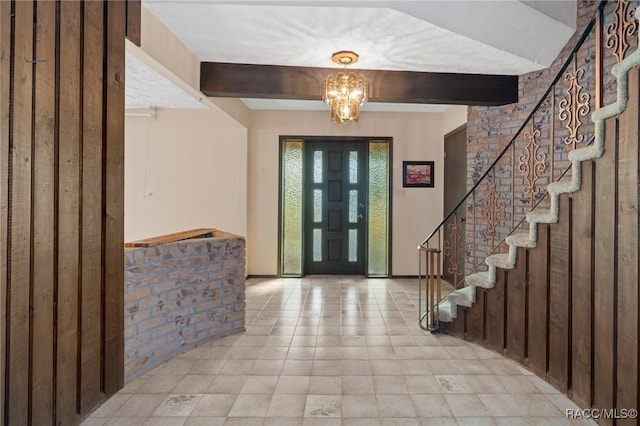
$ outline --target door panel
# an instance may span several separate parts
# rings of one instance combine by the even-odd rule
[[[365,274],[365,201],[367,196],[366,173],[366,144],[351,142],[329,142],[313,141],[305,144],[305,221],[305,274]]]
[[[465,127],[445,136],[444,146],[445,150],[444,173],[444,215],[448,215],[467,192],[466,183],[467,178],[466,167],[467,156],[466,151],[467,136]],[[464,278],[465,268],[466,245],[464,240],[465,236],[465,224],[466,208],[461,206],[444,227],[443,278],[455,286]]]

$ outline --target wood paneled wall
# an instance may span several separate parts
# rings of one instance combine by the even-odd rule
[[[74,425],[123,386],[123,194],[125,35],[140,44],[140,1],[6,1],[0,1],[0,205],[2,214],[0,227],[0,396],[0,425]]]
[[[582,187],[576,194],[561,196],[560,223],[538,227],[538,247],[534,249],[519,249],[516,269],[498,272],[495,289],[478,289],[476,303],[470,308],[459,307],[457,321],[447,326],[449,332],[481,344],[515,359],[567,394],[582,407],[630,409],[639,409],[639,299],[638,284],[640,280],[639,258],[640,188],[639,161],[639,70],[630,72],[628,108],[623,114],[606,122],[606,151],[602,159],[582,163]],[[636,425],[637,419],[603,420],[601,424]]]

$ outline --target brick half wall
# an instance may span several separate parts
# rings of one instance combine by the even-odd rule
[[[125,381],[130,380],[184,351],[207,342],[245,329],[245,238],[217,230],[213,238],[191,239],[145,248],[126,248],[125,253]]]

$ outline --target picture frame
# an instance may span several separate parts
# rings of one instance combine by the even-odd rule
[[[403,183],[403,187],[425,187],[434,188],[434,161],[403,161],[402,173]]]

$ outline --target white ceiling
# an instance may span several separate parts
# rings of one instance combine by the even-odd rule
[[[275,0],[234,1],[208,0],[143,0],[143,4],[153,14],[202,61],[320,67],[332,67],[331,54],[339,50],[352,50],[360,54],[360,62],[353,68],[394,70],[517,75],[548,67],[575,30],[576,0],[520,1],[513,0],[491,1],[347,0],[343,1]],[[298,101],[242,99],[250,109],[327,109],[320,101]],[[442,110],[443,106],[369,103],[374,110]]]

